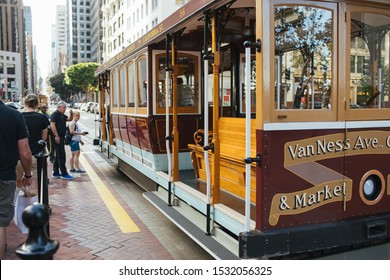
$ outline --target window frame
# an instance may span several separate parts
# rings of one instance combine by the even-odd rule
[[[390,112],[390,108],[350,108],[351,101],[350,100],[351,74],[350,72],[351,40],[350,36],[351,32],[351,13],[371,13],[378,14],[386,16],[390,18],[390,11],[383,9],[364,6],[360,6],[351,4],[347,4],[345,13],[346,17],[345,26],[339,28],[344,28],[345,32],[344,36],[345,40],[345,60],[346,74],[344,88],[345,95],[343,96],[345,101],[345,109],[344,116],[345,120],[382,120],[389,119]]]
[[[148,88],[150,83],[148,81],[148,56],[145,54],[143,54],[139,56],[134,60],[135,66],[136,79],[135,83],[136,87],[135,95],[136,93],[135,104],[136,102],[135,108],[136,114],[138,114],[147,115],[149,103],[150,102],[149,97],[149,88]],[[139,89],[143,86],[140,86],[139,81],[140,76],[139,74],[138,63],[145,58],[146,64],[145,75],[147,83],[146,96],[147,101],[146,102],[146,106],[144,107],[140,107],[139,104],[139,98],[140,94]]]
[[[136,112],[135,107],[136,109],[136,84],[135,77],[133,77],[134,79],[132,85],[130,82],[129,76],[129,72],[131,68],[134,70],[134,75],[135,73],[135,64],[133,60],[129,60],[126,65],[126,82],[127,86],[126,103],[126,113],[134,114]],[[130,95],[134,96],[133,97],[134,103],[133,101],[133,106],[130,106]]]
[[[264,42],[264,51],[269,51],[270,55],[268,59],[264,58],[263,69],[271,69],[268,71],[264,71],[263,75],[264,79],[264,92],[270,92],[263,95],[264,105],[264,122],[305,122],[309,121],[313,122],[334,121],[337,119],[337,103],[339,90],[337,85],[338,77],[337,64],[338,66],[338,53],[337,49],[338,43],[338,32],[337,28],[338,16],[337,3],[311,3],[309,4],[305,1],[274,0],[265,11],[264,16],[265,21],[270,23],[264,26],[264,36],[270,38],[269,42]],[[275,53],[275,34],[274,30],[275,24],[274,11],[277,6],[288,6],[292,7],[297,6],[312,7],[327,10],[332,13],[332,44],[331,48],[332,54],[331,70],[332,74],[330,78],[331,82],[331,108],[327,109],[277,109],[276,105],[274,84],[276,80],[275,70],[275,60],[277,57]]]
[[[194,96],[195,98],[195,106],[177,106],[178,114],[199,114],[200,107],[199,105],[200,101],[201,83],[201,74],[200,69],[201,57],[198,52],[188,51],[178,51],[177,56],[179,57],[184,55],[189,57],[193,57],[195,62],[195,66],[194,73],[196,73],[194,85],[196,85]],[[158,85],[158,81],[157,81],[159,73],[158,72],[158,66],[157,64],[160,58],[166,56],[166,51],[153,50],[153,72],[152,76],[153,82],[153,95],[152,93],[153,99],[153,110],[154,114],[158,114],[160,115],[166,113],[166,109],[165,104],[162,108],[158,106],[157,93],[157,89],[156,85]],[[169,108],[169,113],[172,114],[173,112],[173,108],[171,105]]]
[[[118,75],[118,69],[114,68],[116,69],[112,69],[110,75],[111,76],[110,81],[110,88],[111,100],[110,102],[111,106],[111,111],[114,112],[119,112],[118,94],[118,90],[117,87],[119,86]],[[115,102],[116,100],[116,104]]]

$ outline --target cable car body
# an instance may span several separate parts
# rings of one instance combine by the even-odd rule
[[[166,214],[217,258],[223,258],[187,230],[182,216],[226,249],[238,258],[266,258],[312,252],[385,240],[390,237],[390,103],[389,96],[390,74],[390,4],[386,1],[357,1],[253,0],[221,1],[204,0],[189,2],[96,70],[100,83],[101,149],[117,157],[119,168],[133,180],[146,189],[145,197],[161,209],[161,202],[179,215]]]

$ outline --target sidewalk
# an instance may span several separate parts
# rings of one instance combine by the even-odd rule
[[[54,260],[157,260],[186,259],[212,259],[209,255],[151,205],[142,196],[142,190],[123,174],[117,170],[114,162],[101,153],[99,149],[88,143],[82,147],[81,161],[83,169],[90,171],[73,180],[51,179],[51,172],[52,167],[50,161],[48,166],[49,186],[49,202],[53,213],[50,218],[50,229],[51,239],[59,241],[60,247],[54,256]],[[14,252],[16,247],[25,241],[27,236],[20,233],[12,221],[10,226],[7,230],[7,240],[6,259],[18,259]],[[135,224],[132,232],[122,232],[120,219],[127,219],[125,225],[131,221]],[[66,147],[68,160],[71,154],[67,146]]]

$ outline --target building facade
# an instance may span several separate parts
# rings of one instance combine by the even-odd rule
[[[21,100],[22,96],[22,92],[21,88],[22,82],[22,68],[21,66],[22,62],[22,58],[21,54],[16,52],[0,51],[0,87],[3,88],[4,93],[3,95],[3,99],[13,101]]]
[[[126,47],[131,44],[151,30],[167,17],[188,2],[190,0],[106,0],[102,0],[102,7],[103,17],[102,21],[103,35],[102,41],[103,43],[103,61],[106,62]]]
[[[67,66],[84,62],[88,62],[92,61],[91,43],[92,41],[91,27],[91,23],[92,13],[91,14],[92,1],[88,0],[67,0],[66,10],[67,26],[68,27],[67,34]]]
[[[51,73],[53,76],[62,73],[66,72],[67,62],[67,37],[66,10],[65,5],[56,5],[56,16],[55,23],[52,27],[52,54]]]
[[[103,39],[103,34],[101,25],[102,19],[102,12],[101,10],[102,0],[93,0],[92,3],[91,12],[92,10],[91,21],[91,61],[93,62],[102,63],[103,48],[102,37]]]
[[[32,28],[32,16],[31,7],[25,5],[24,9],[25,31],[26,53],[25,70],[24,68],[26,89],[25,94],[26,92],[26,94],[35,92],[36,88],[35,89],[34,69],[33,65],[34,65],[33,39]]]
[[[27,84],[24,78],[24,71],[21,69],[26,69],[25,65],[27,60],[26,57],[26,47],[24,26],[23,7],[23,2],[20,0],[0,0],[0,85],[4,90],[4,94],[3,98],[7,99],[16,100],[20,99]]]

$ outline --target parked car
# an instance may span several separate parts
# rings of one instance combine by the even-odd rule
[[[98,114],[99,112],[99,104],[97,103],[93,103],[91,106],[90,112],[93,113]]]
[[[80,105],[80,110],[83,111],[87,111],[88,105],[87,103],[82,103],[81,107]]]
[[[17,102],[7,102],[4,104],[14,109],[19,110],[23,109],[24,107],[21,103]]]
[[[83,104],[81,103],[74,103],[72,108],[75,109],[80,109],[81,105]]]
[[[87,112],[90,112],[91,110],[91,108],[94,103],[95,102],[87,102]]]

